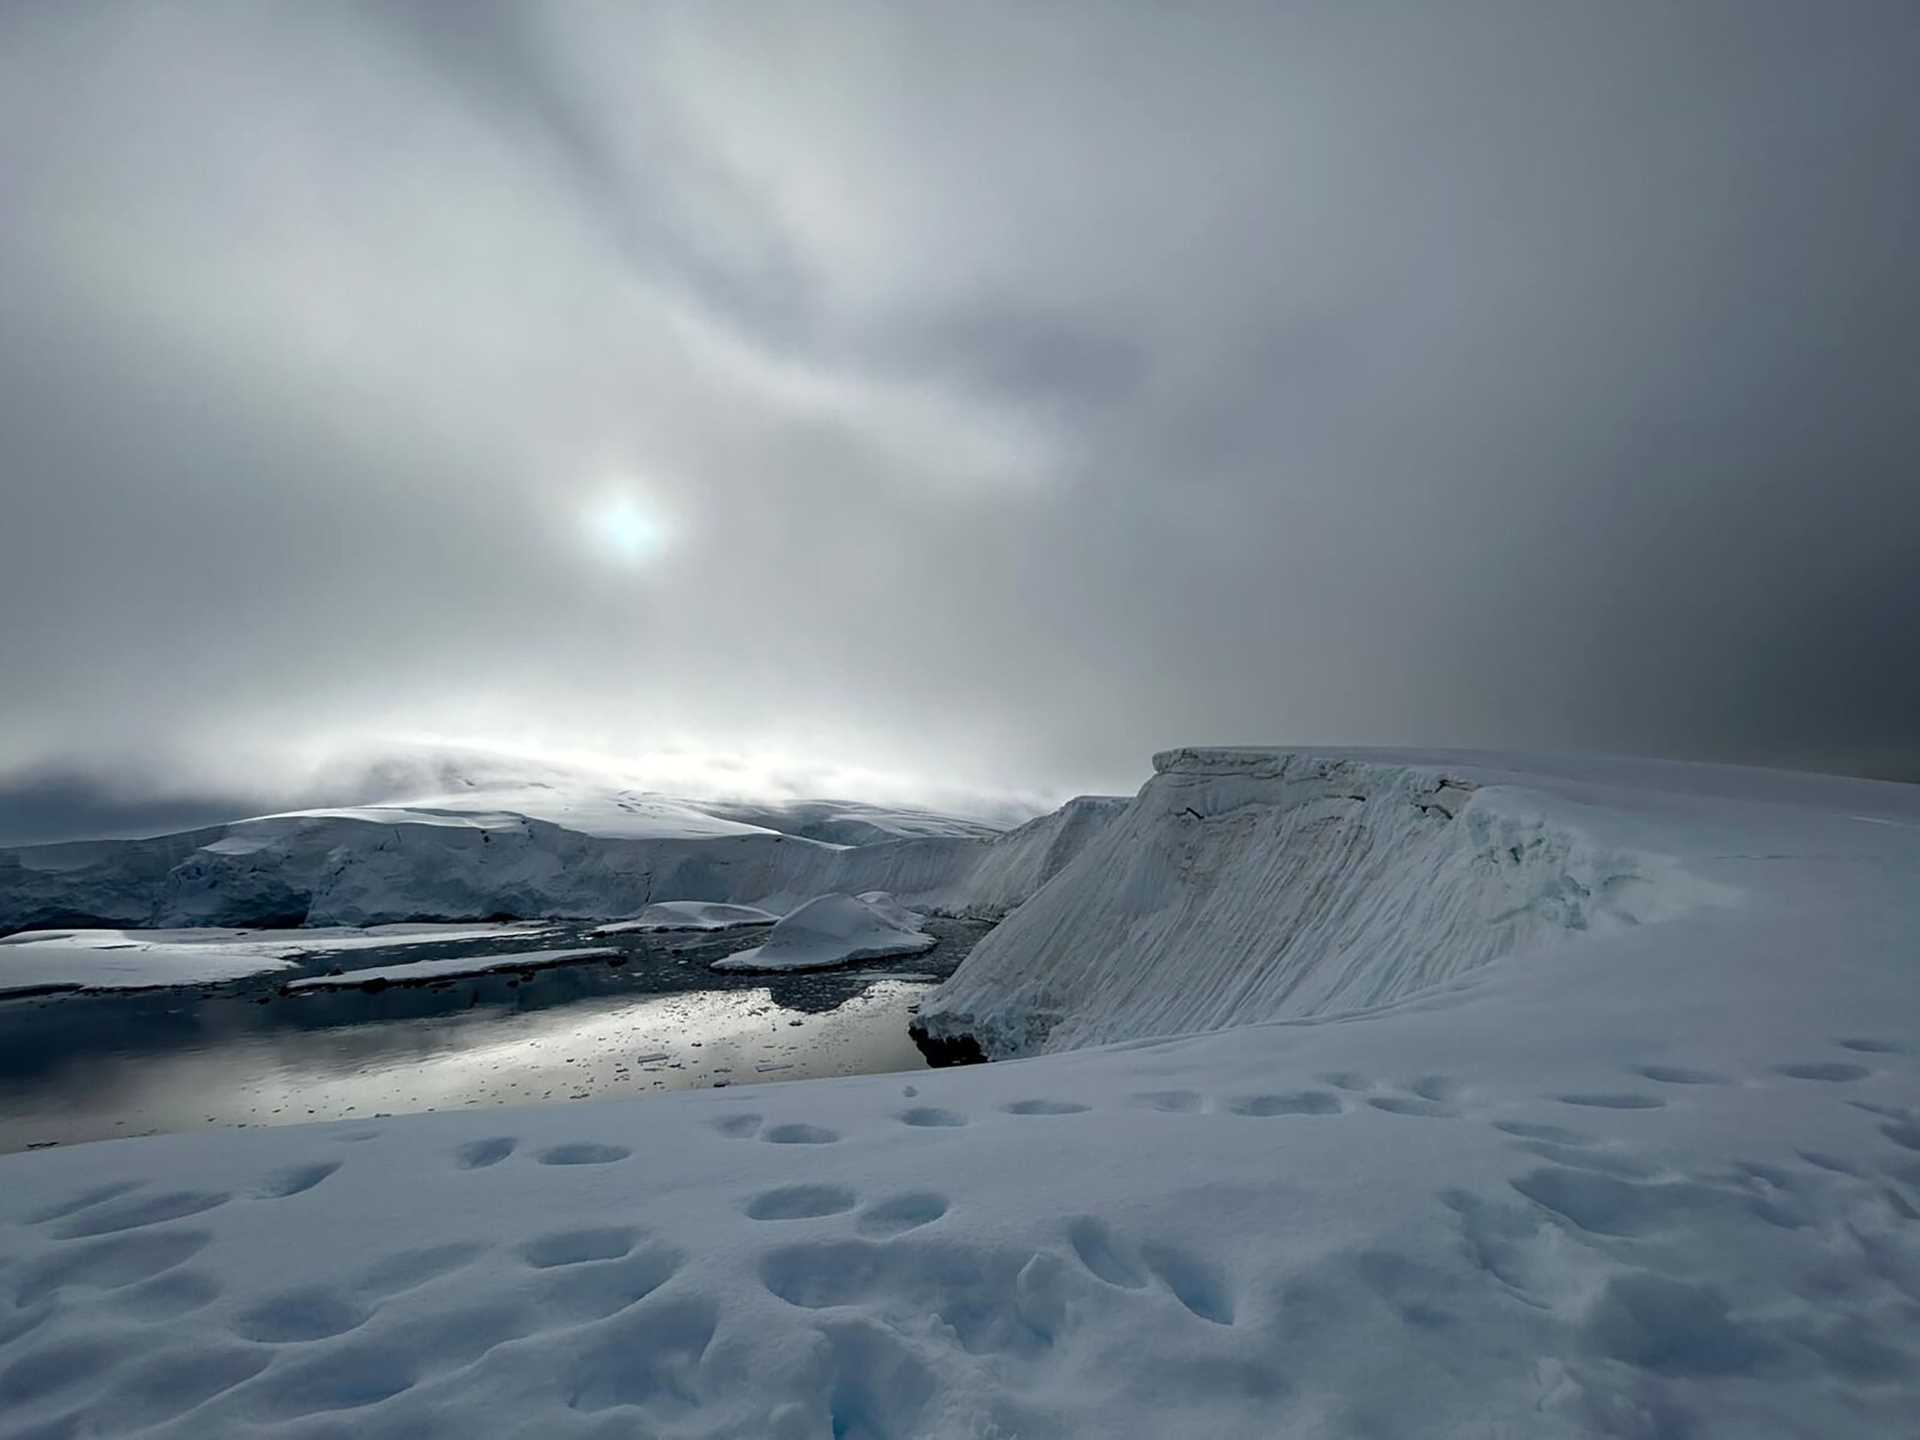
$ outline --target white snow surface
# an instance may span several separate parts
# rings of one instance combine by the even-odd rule
[[[291,992],[335,988],[355,988],[375,979],[396,984],[544,968],[618,954],[616,949],[602,947],[563,949],[462,956],[362,968],[336,975],[310,976],[289,982],[284,988]]]
[[[710,965],[712,970],[767,972],[821,969],[861,960],[920,953],[938,942],[921,928],[923,918],[900,904],[886,891],[870,891],[857,896],[834,893],[819,896],[800,906],[774,924],[764,944],[723,957]]]
[[[1768,1440],[1908,1435],[1920,1404],[1920,794],[1907,787],[1697,767],[1492,757],[1188,752],[1149,784],[1195,801],[1192,846],[1168,852],[1227,906],[1231,880],[1271,875],[1278,925],[1294,934],[1306,913],[1290,886],[1342,884],[1340,867],[1238,866],[1217,828],[1258,849],[1271,801],[1215,807],[1229,787],[1289,785],[1325,761],[1387,770],[1352,807],[1408,804],[1432,775],[1471,785],[1451,822],[1294,820],[1296,835],[1340,834],[1371,884],[1388,885],[1387,849],[1473,897],[1456,908],[1409,890],[1398,909],[1448,951],[1425,984],[1366,969],[1346,986],[1291,939],[1313,1013],[964,1068],[570,1105],[108,1142],[0,1158],[0,1436],[461,1437],[999,1437],[1502,1437]],[[1444,852],[1448,827],[1521,842],[1518,886],[1541,910],[1510,945],[1469,940],[1489,874]],[[1130,975],[1140,1025],[1183,1012],[1144,997],[1205,969],[1236,921]],[[1149,933],[1183,879],[1105,889]],[[1065,990],[1048,1038],[1088,1016],[1122,1023],[1098,992]],[[1385,919],[1327,914],[1318,933],[1393,939]],[[1155,796],[1142,794],[1138,843],[1161,848]],[[1090,903],[1076,915],[1124,941],[1128,930]],[[1623,855],[1642,881],[1596,890]],[[1565,857],[1533,869],[1526,838]],[[1078,866],[1056,888],[1094,884]]]
[[[774,913],[751,906],[695,901],[667,901],[649,905],[636,917],[595,927],[592,933],[600,935],[652,931],[711,931],[770,925],[780,918]]]
[[[10,991],[75,986],[88,989],[141,988],[217,982],[290,967],[293,956],[355,949],[500,938],[541,933],[537,928],[517,925],[394,924],[386,926],[257,931],[211,928],[155,930],[88,929],[20,932],[0,939],[0,996]]]

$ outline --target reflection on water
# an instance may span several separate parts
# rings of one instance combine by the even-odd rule
[[[935,921],[942,945],[909,961],[803,976],[723,980],[705,969],[712,958],[751,940],[633,941],[616,967],[600,962],[523,977],[500,975],[364,994],[356,989],[280,996],[286,974],[202,989],[0,1003],[0,1153],[36,1146],[221,1125],[285,1124],[437,1109],[548,1103],[689,1088],[919,1068],[925,1064],[906,1033],[911,1007],[934,980],[950,972],[986,927]],[[368,951],[355,956],[355,968],[421,957]]]

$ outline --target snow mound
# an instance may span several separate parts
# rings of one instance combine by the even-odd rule
[[[751,906],[701,901],[667,901],[650,905],[636,917],[595,927],[592,933],[599,935],[653,931],[713,931],[775,924],[779,917],[774,913]]]
[[[1183,749],[1155,757],[1156,774],[1123,816],[1080,852],[1072,865],[983,941],[950,980],[924,1002],[919,1023],[930,1038],[951,1042],[965,1037],[994,1057],[1377,1007],[1432,988],[1546,937],[1661,919],[1718,894],[1662,855],[1598,840],[1574,808],[1539,791],[1477,778],[1471,770],[1291,751]]]
[[[710,967],[717,971],[750,971],[765,972],[822,969],[858,960],[921,953],[938,942],[920,929],[921,917],[899,905],[889,893],[875,891],[856,896],[836,893],[819,896],[801,906],[774,925],[765,944],[722,958]]]

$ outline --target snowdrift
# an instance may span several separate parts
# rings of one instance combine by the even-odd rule
[[[800,906],[774,925],[764,944],[715,960],[710,968],[717,971],[771,972],[820,969],[860,960],[921,953],[938,942],[920,928],[920,918],[884,892],[872,891],[856,897],[843,894],[824,894]]]
[[[1658,919],[1701,901],[1713,892],[1662,855],[1602,843],[1583,831],[1568,806],[1524,785],[1489,784],[1479,770],[1282,750],[1179,749],[1155,757],[1156,774],[1117,823],[1107,827],[1052,884],[1009,917],[923,1005],[920,1023],[930,1041],[972,1044],[994,1057],[1283,1018],[1349,1012],[1384,1005],[1438,985],[1543,937]]]

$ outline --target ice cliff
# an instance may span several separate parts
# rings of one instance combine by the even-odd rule
[[[918,908],[996,916],[1018,905],[1056,873],[1125,802],[1084,797],[1006,834],[923,835],[849,846],[728,822],[676,826],[649,814],[647,833],[591,833],[511,811],[391,805],[269,816],[149,840],[95,841],[0,850],[0,933],[43,926],[349,925],[411,920],[632,916],[655,901],[686,900],[758,904],[781,912],[824,892],[887,891]]]
[[[991,1057],[1374,1008],[1435,986],[1543,937],[1659,918],[1705,898],[1710,889],[1658,854],[1601,843],[1581,829],[1576,807],[1521,785],[1488,782],[1472,768],[1360,758],[1353,752],[1183,748],[1155,756],[1155,775],[1119,819],[1102,830],[1055,879],[996,929],[922,1006],[920,1025],[934,1042],[971,1042]]]

